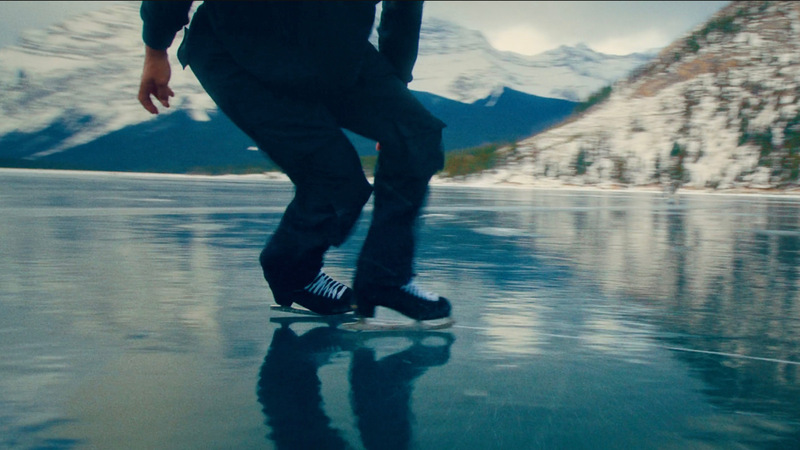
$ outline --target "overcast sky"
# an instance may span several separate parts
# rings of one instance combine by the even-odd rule
[[[685,1],[681,2],[631,1],[600,2],[538,1],[428,1],[425,14],[450,20],[468,28],[481,31],[496,48],[526,54],[535,54],[563,45],[585,44],[597,51],[614,54],[624,54],[666,46],[730,2],[724,1]],[[101,8],[108,2],[85,1],[0,1],[0,47],[13,44],[22,30],[30,28],[42,28],[65,19],[72,15]]]

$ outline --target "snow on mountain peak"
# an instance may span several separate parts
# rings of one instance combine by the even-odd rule
[[[533,56],[527,56],[495,49],[480,32],[473,31],[439,18],[425,16],[423,20],[419,57],[415,66],[414,79],[410,87],[416,90],[431,92],[452,99],[468,103],[487,97],[495,90],[504,86],[534,95],[578,101],[595,91],[617,80],[648,61],[654,55],[646,54],[636,54],[624,56],[607,55],[596,52],[582,43],[574,47],[564,46]]]
[[[435,55],[442,55],[459,52],[473,50],[482,50],[491,45],[480,32],[468,29],[449,21],[434,17],[424,16],[423,20],[423,24],[420,35],[420,42],[419,53],[420,57],[425,57]]]

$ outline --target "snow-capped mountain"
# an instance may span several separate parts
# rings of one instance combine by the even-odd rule
[[[533,56],[528,56],[495,50],[481,33],[464,28],[451,22],[432,17],[424,17],[421,33],[419,57],[414,73],[414,81],[409,85],[412,89],[430,92],[449,98],[468,103],[487,97],[499,88],[510,87],[516,90],[539,96],[578,101],[627,75],[634,69],[648,62],[655,54],[637,53],[625,56],[607,55],[596,52],[584,45],[574,47],[564,46]]]
[[[492,173],[483,175],[488,181],[526,184],[563,183],[584,185],[609,183],[634,185],[663,184],[719,189],[738,187],[760,188],[797,186],[800,170],[800,3],[789,1],[763,2],[732,2],[706,22],[663,50],[655,60],[613,86],[607,98],[577,118],[519,143],[507,151],[504,163]]]
[[[112,132],[154,119],[140,107],[136,99],[143,55],[139,2],[119,2],[102,10],[71,18],[58,25],[25,33],[17,45],[0,49],[0,158],[43,158],[93,141]],[[585,47],[562,48],[531,58],[494,50],[481,34],[434,18],[425,18],[420,55],[412,88],[468,103],[504,91],[503,87],[530,94],[567,99],[582,97],[628,72],[644,60],[642,56],[618,57],[597,54]],[[183,112],[196,121],[207,120],[218,111],[189,70],[183,71],[175,62],[171,84],[176,94],[168,113]],[[173,58],[178,45],[172,45]],[[179,33],[176,43],[183,37]]]

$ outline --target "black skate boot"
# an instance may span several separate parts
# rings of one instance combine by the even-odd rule
[[[375,314],[375,306],[381,306],[389,308],[418,321],[430,321],[450,318],[451,304],[447,299],[438,295],[424,291],[411,281],[402,287],[373,285],[359,286],[355,292],[356,302],[356,313],[363,318],[372,318]]]
[[[312,282],[300,289],[282,292],[273,290],[273,295],[277,304],[292,311],[291,305],[295,303],[316,314],[323,315],[335,315],[347,313],[353,310],[353,290],[320,271]]]

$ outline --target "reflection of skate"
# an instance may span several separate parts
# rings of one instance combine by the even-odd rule
[[[341,328],[350,331],[428,331],[446,329],[452,327],[455,322],[450,316],[446,318],[420,321],[414,320],[391,320],[371,318],[362,318],[356,321],[349,321],[342,324]]]
[[[317,374],[319,368],[326,364],[334,353],[353,349],[352,334],[338,330],[333,327],[317,327],[299,336],[290,329],[288,323],[276,330],[260,372],[257,394],[272,432],[268,435],[278,449],[345,449],[347,445],[339,431],[331,427],[330,420],[324,413],[321,392],[321,383]]]
[[[330,322],[331,318],[305,316],[272,319],[282,325],[275,332],[260,372],[257,394],[271,432],[268,436],[277,449],[340,449],[351,448],[325,413],[318,371],[338,352],[351,352],[353,356],[350,370],[351,400],[364,446],[367,450],[378,449],[404,449],[410,447],[412,415],[410,401],[414,381],[431,367],[444,365],[448,362],[454,337],[450,333],[436,332],[421,332],[403,336],[402,340],[410,340],[411,345],[400,351],[376,360],[375,349],[385,349],[385,338],[395,343],[399,335],[393,332],[355,333],[338,330],[335,321],[327,326],[319,326],[299,335],[289,328],[292,323]]]
[[[428,368],[446,364],[450,356],[450,348],[454,340],[451,334],[437,333],[424,333],[414,340],[412,346],[404,350],[376,360],[375,350],[364,347],[358,348],[353,355],[350,378],[352,393],[351,400],[364,447],[369,450],[376,449],[409,449],[411,444],[413,414],[411,410],[411,396],[414,380],[426,372]]]

